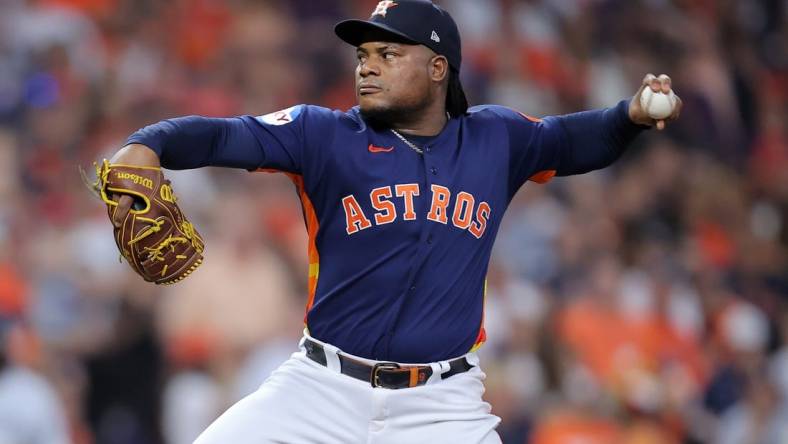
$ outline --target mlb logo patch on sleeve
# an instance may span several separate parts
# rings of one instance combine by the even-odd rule
[[[301,112],[303,107],[302,105],[297,105],[289,108],[264,115],[255,117],[259,121],[265,124],[278,126],[290,123],[297,119]]]

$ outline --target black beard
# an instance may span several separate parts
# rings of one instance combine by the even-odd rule
[[[408,106],[392,106],[384,109],[360,110],[361,115],[368,124],[374,128],[391,128],[397,126],[405,126],[414,121],[419,119],[416,117],[422,115],[429,106],[429,98],[425,97],[421,103],[415,104]]]
[[[361,110],[360,113],[364,120],[373,128],[390,128],[411,120],[414,112],[419,112],[413,109],[395,108],[387,108],[385,109]]]

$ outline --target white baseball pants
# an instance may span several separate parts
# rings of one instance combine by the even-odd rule
[[[330,368],[319,364],[306,357],[303,347],[271,374],[258,390],[232,406],[205,430],[196,440],[195,444],[256,444],[271,443],[294,444],[338,444],[485,443],[502,443],[495,429],[501,419],[491,414],[490,405],[482,400],[484,374],[477,366],[466,372],[441,380],[438,372],[432,376],[426,385],[396,390],[372,387],[369,383],[339,373],[336,355],[330,356],[337,348],[324,344]],[[469,362],[478,362],[476,354],[468,354]],[[434,363],[433,369],[441,369],[440,363]]]

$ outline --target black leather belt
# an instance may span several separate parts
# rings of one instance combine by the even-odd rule
[[[422,366],[404,366],[391,362],[381,362],[371,365],[348,357],[342,354],[338,354],[341,373],[360,380],[368,382],[374,387],[381,387],[391,389],[397,389],[413,387],[424,385],[433,373],[432,367],[428,365]],[[304,342],[307,357],[323,366],[327,366],[326,354],[321,344],[306,338]],[[469,363],[465,357],[461,357],[448,362],[450,367],[448,371],[444,372],[441,376],[442,379],[470,370],[474,366]]]

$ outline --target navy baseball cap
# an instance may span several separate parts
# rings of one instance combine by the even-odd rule
[[[346,20],[339,23],[335,26],[335,32],[340,39],[356,47],[360,46],[371,31],[384,31],[412,44],[420,44],[428,47],[438,54],[446,57],[450,66],[459,72],[461,64],[461,43],[458,27],[448,12],[427,0],[389,0],[379,2],[369,20]]]

